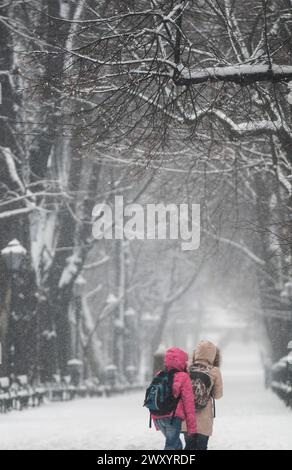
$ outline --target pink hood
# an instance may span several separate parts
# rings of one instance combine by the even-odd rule
[[[179,371],[185,371],[185,370],[187,366],[188,357],[187,353],[182,350],[178,348],[171,348],[166,351],[165,356],[165,366],[167,370],[174,369],[175,369]]]

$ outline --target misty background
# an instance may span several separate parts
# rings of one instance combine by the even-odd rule
[[[109,1],[84,0],[0,1],[0,250],[0,338],[2,346],[1,377],[13,382],[23,375],[31,386],[53,387],[65,377],[74,377],[77,384],[94,384],[121,387],[144,385],[152,377],[154,353],[175,345],[191,353],[199,339],[207,338],[215,342],[232,360],[232,343],[256,349],[264,375],[260,381],[275,391],[286,404],[291,405],[290,380],[285,361],[277,368],[278,361],[289,353],[288,343],[292,339],[291,200],[291,86],[292,80],[291,45],[292,1],[169,0]],[[92,234],[92,210],[97,203],[114,204],[115,195],[123,195],[125,204],[201,204],[201,244],[197,251],[181,251],[181,240],[95,240]]]

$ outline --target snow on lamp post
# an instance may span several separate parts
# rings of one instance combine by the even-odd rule
[[[16,318],[17,305],[16,280],[17,273],[19,272],[21,265],[27,254],[27,251],[21,244],[17,239],[12,239],[5,248],[1,250],[1,255],[6,265],[11,281],[11,297],[10,308],[11,316]],[[9,354],[10,357],[9,362],[10,372],[14,372],[15,354],[15,346],[12,339],[8,337],[9,343],[10,341]]]
[[[14,274],[18,272],[22,262],[25,257],[27,253],[27,251],[21,244],[17,239],[13,239],[13,240],[9,242],[7,246],[3,249],[1,251],[1,255],[7,267],[8,271],[12,274]]]

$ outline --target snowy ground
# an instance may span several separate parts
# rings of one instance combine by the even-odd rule
[[[67,403],[56,403],[23,412],[13,412],[6,415],[0,415],[0,449],[150,449],[162,449],[163,443],[160,433],[148,428],[148,415],[146,410],[142,408],[143,394],[139,393],[108,399],[82,399]],[[224,368],[225,396],[218,404],[215,432],[210,444],[211,449],[292,449],[292,412],[286,409],[280,400],[262,386],[263,381],[256,346],[242,345],[231,345],[224,353]]]

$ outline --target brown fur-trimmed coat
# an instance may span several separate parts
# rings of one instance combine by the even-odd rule
[[[212,392],[212,395],[215,400],[220,399],[223,395],[223,386],[222,377],[220,369],[220,363],[221,361],[219,349],[214,344],[209,341],[201,341],[194,352],[192,363],[196,363],[205,364],[212,367],[209,372],[212,377],[214,384]],[[213,405],[211,397],[210,397],[209,401],[205,408],[201,410],[196,410],[197,429],[197,433],[202,434],[207,436],[211,436],[213,432],[213,423],[214,419],[213,412]],[[184,422],[182,426],[182,431],[186,432],[186,427]]]

